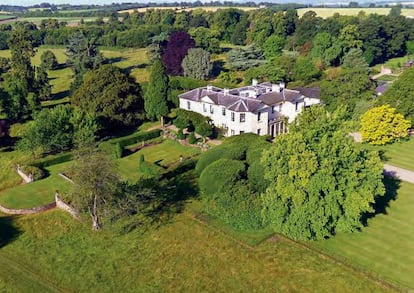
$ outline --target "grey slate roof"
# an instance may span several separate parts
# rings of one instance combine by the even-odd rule
[[[310,98],[316,99],[320,99],[320,88],[318,87],[311,87],[307,88],[303,87],[295,87],[292,89],[298,91],[304,96]]]
[[[262,83],[254,86],[247,86],[228,90],[225,94],[225,90],[215,87],[209,87],[209,90],[205,87],[194,89],[180,95],[177,97],[189,100],[199,102],[203,97],[207,96],[212,100],[214,104],[223,106],[227,109],[236,112],[254,112],[262,107],[275,105],[285,101],[292,102],[304,96],[312,98],[319,98],[320,92],[319,88],[307,88],[297,87],[292,90],[288,89],[284,89],[281,91],[272,91],[272,83]],[[257,97],[245,97],[239,96],[240,92],[246,90],[253,90],[257,93]]]

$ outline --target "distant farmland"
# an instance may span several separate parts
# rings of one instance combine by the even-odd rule
[[[164,10],[169,9],[177,11],[190,11],[198,9],[201,9],[210,12],[214,12],[220,9],[224,9],[233,8],[245,11],[249,11],[254,10],[259,8],[257,7],[227,7],[221,6],[201,7],[186,7],[177,6],[173,7],[147,7],[134,9],[122,10],[117,12],[120,13],[126,13],[124,12],[132,13],[135,12],[133,11],[144,12],[149,9],[157,9]]]
[[[300,8],[302,9],[297,9],[299,17],[300,17],[308,11],[313,11],[319,16],[323,18],[329,17],[334,15],[333,14],[337,13],[341,15],[356,16],[361,10],[367,14],[372,14],[387,15],[392,8]],[[414,9],[402,9],[401,14],[405,16],[409,16],[414,17]]]

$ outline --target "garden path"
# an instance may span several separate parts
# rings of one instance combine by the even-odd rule
[[[384,168],[383,170],[384,174],[410,183],[413,183],[414,185],[414,172],[401,168],[393,166],[388,164],[384,164]]]

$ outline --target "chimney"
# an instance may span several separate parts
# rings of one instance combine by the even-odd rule
[[[281,89],[280,85],[274,84],[272,84],[272,92],[280,92],[281,90]]]
[[[212,91],[213,90],[212,85],[207,85],[206,91],[207,90],[208,91]]]
[[[224,95],[228,95],[229,93],[229,89],[228,88],[224,88],[223,93]]]
[[[252,86],[257,86],[258,82],[257,79],[252,79]]]

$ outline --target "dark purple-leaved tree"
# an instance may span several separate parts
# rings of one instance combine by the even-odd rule
[[[183,69],[181,65],[182,61],[187,54],[188,50],[195,47],[195,42],[188,33],[179,31],[180,32],[175,32],[171,33],[167,42],[163,49],[162,60],[166,68],[167,74],[174,75],[183,75]]]

